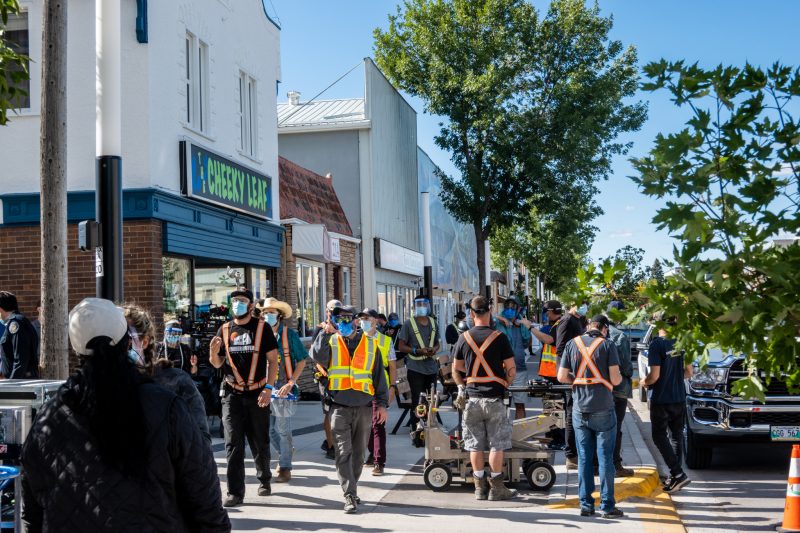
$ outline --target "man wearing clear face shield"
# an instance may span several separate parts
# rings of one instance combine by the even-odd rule
[[[170,320],[165,324],[164,333],[164,342],[159,344],[157,348],[157,357],[167,359],[172,363],[174,368],[177,368],[191,374],[192,366],[192,354],[190,348],[181,343],[181,339],[183,332],[179,320]]]
[[[420,393],[429,391],[436,382],[439,366],[436,356],[440,349],[438,330],[435,319],[431,316],[431,304],[428,298],[421,296],[414,299],[414,316],[407,320],[398,334],[397,351],[406,354],[407,377],[411,391],[411,400],[413,407],[419,403]],[[415,415],[415,409],[410,409],[412,427],[416,427],[418,420]]]

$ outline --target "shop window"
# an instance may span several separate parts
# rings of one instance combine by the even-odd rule
[[[342,296],[341,300],[344,305],[351,305],[351,290],[350,267],[343,267],[342,272]]]
[[[3,37],[10,49],[14,52],[27,57],[29,54],[29,38],[28,15],[27,11],[16,14],[9,14],[7,22],[2,32]],[[18,109],[30,108],[30,81],[26,75],[24,79],[17,82],[11,82],[10,74],[21,71],[21,67],[13,63],[7,73],[9,83],[24,93],[16,96],[10,103],[13,108]]]
[[[296,267],[297,281],[297,300],[298,304],[296,309],[297,327],[298,332],[301,337],[310,337],[316,327],[324,318],[322,312],[323,307],[322,296],[324,288],[320,273],[325,271],[319,266],[297,263]]]
[[[200,313],[208,312],[212,308],[221,305],[228,306],[230,293],[236,288],[236,282],[233,276],[229,276],[227,267],[214,267],[210,268],[195,268],[195,303]],[[233,267],[234,270],[244,274],[244,267]]]
[[[163,279],[163,294],[164,322],[181,317],[188,317],[191,303],[191,279],[192,265],[189,259],[170,257],[162,257]]]
[[[254,298],[258,301],[274,295],[273,290],[275,283],[274,279],[276,274],[275,269],[269,268],[260,268],[254,267],[250,269],[250,287],[254,294]]]

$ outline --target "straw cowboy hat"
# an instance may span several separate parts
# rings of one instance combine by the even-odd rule
[[[283,301],[278,300],[274,298],[270,297],[265,299],[263,304],[260,307],[263,313],[268,309],[276,309],[280,314],[284,318],[288,318],[292,316],[292,312],[291,308],[289,304]]]

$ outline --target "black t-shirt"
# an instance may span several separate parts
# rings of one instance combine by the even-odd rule
[[[505,360],[514,357],[513,350],[507,336],[500,333],[484,353],[484,358],[495,376],[506,380],[505,370],[503,364]],[[470,398],[485,398],[502,397],[505,393],[506,387],[496,382],[467,384],[467,390]],[[461,335],[453,348],[456,360],[465,360],[466,378],[472,375],[472,368],[476,360],[476,355],[466,340],[465,335]],[[484,341],[496,330],[485,326],[476,326],[468,331],[476,345],[480,348]],[[481,371],[478,376],[486,376]]]
[[[556,352],[559,359],[563,354],[563,352],[568,342],[584,333],[584,328],[579,318],[570,314],[566,314],[561,318],[556,331],[555,340]]]
[[[242,379],[247,382],[250,374],[251,364],[256,350],[254,346],[259,320],[251,318],[246,325],[237,325],[234,321],[229,322],[229,348],[230,356]],[[267,363],[266,353],[272,350],[277,350],[278,346],[271,327],[264,323],[262,334],[261,345],[258,350],[258,359],[253,382],[257,383],[267,376]],[[216,335],[223,339],[223,345],[220,354],[224,356],[223,370],[226,376],[234,376],[229,363],[228,352],[225,348],[225,340],[223,334],[223,328],[220,328]],[[259,388],[254,392],[260,392]]]

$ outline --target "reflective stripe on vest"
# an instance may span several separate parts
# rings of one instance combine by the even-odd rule
[[[390,350],[391,344],[391,338],[377,331],[376,335],[376,339],[378,344],[378,348],[381,353],[384,371],[386,378],[387,386],[389,383],[389,375],[388,371],[389,365],[388,355]]]
[[[539,367],[539,375],[543,377],[550,377],[555,378],[557,374],[557,356],[556,349],[554,345],[545,344],[542,350],[542,354]]]
[[[574,337],[574,341],[582,356],[582,361],[576,373],[576,378],[572,385],[604,385],[609,391],[613,391],[613,385],[602,376],[594,362],[593,357],[595,350],[602,344],[605,339],[601,337],[596,338],[588,348],[586,346],[581,336]],[[588,367],[590,376],[586,377],[586,371]]]
[[[376,340],[366,335],[363,335],[351,359],[344,337],[336,333],[330,338],[331,358],[330,364],[327,370],[329,381],[329,390],[333,391],[344,390],[356,390],[374,396],[374,386],[372,380],[372,375],[376,359],[376,351],[377,345]]]
[[[468,331],[463,334],[464,338],[469,345],[476,357],[473,362],[471,374],[467,379],[467,384],[478,383],[483,383],[496,382],[508,388],[507,381],[496,376],[485,359],[484,353],[492,343],[501,333],[495,329],[486,339],[479,348]],[[483,370],[486,376],[478,376],[479,369]]]
[[[437,326],[435,320],[430,317],[428,318],[431,323],[431,333],[430,338],[431,346],[427,346],[425,342],[423,342],[415,317],[411,317],[410,322],[412,329],[417,341],[419,348],[433,348],[436,344]],[[418,356],[410,353],[406,355],[413,360],[420,361],[430,358],[426,356]]]
[[[288,328],[282,325],[282,342],[283,352],[282,356],[286,372],[286,380],[287,382],[293,378],[293,368],[288,338]]]
[[[230,351],[230,322],[223,324],[223,337],[228,363],[232,371],[234,379],[229,379],[230,376],[226,376],[226,381],[230,386],[239,391],[246,391],[255,390],[264,386],[267,382],[266,376],[258,382],[253,382],[257,368],[260,355],[260,349],[264,326],[264,321],[259,321],[257,327],[255,341],[253,345],[254,349],[251,356],[251,361],[250,370],[247,383],[244,381],[233,361]]]

